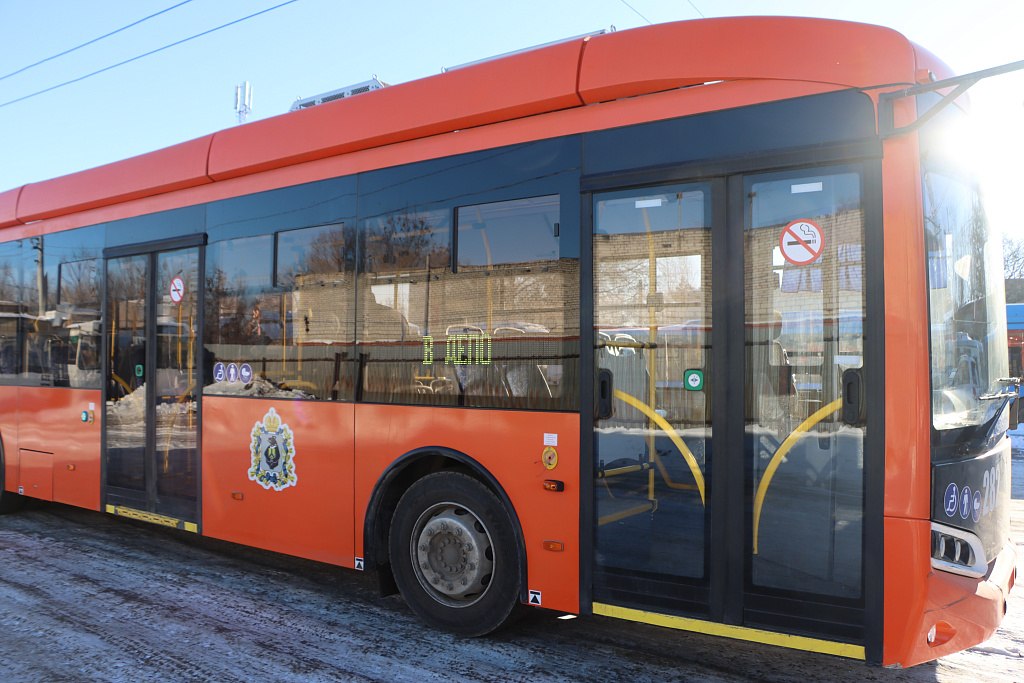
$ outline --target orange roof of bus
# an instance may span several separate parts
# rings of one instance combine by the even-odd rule
[[[354,151],[534,115],[709,82],[758,79],[818,82],[850,87],[914,82],[915,47],[899,33],[882,27],[820,19],[751,17],[699,20],[664,24],[573,40],[507,56],[335,102],[254,122],[133,158],[0,193],[0,227],[11,226]]]

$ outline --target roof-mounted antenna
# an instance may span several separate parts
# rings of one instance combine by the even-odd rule
[[[250,82],[246,81],[244,83],[235,87],[235,109],[238,119],[239,124],[245,123],[247,117],[252,110],[253,96],[253,90]]]

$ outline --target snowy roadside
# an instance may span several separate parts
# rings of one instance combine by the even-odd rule
[[[881,681],[1002,683],[1024,679],[1024,585],[1015,587],[1002,628],[988,642],[967,651],[906,670],[873,669],[860,662],[597,617],[561,621],[555,613],[536,611],[505,631],[490,638],[460,639],[422,627],[399,598],[378,598],[372,578],[361,573],[217,542],[149,525],[59,505],[32,503],[24,512],[0,518],[0,682],[105,681],[394,681],[400,683],[546,681],[671,681],[732,682]],[[1013,530],[1024,577],[1024,499],[1013,501]]]

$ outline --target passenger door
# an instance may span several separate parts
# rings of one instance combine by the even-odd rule
[[[107,254],[104,348],[104,497],[107,511],[196,531],[199,523],[199,372],[202,356],[199,331],[201,246],[161,249],[121,248]]]
[[[592,194],[595,412],[594,433],[595,559],[593,593],[598,613],[607,605],[686,615],[729,624],[816,633],[832,639],[856,641],[863,633],[864,420],[862,415],[864,338],[864,224],[861,170],[836,166],[600,191]]]

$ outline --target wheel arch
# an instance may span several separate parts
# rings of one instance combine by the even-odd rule
[[[6,459],[7,441],[5,431],[4,429],[0,429],[0,492],[4,491],[7,483],[6,478]],[[15,485],[18,483],[16,480]]]
[[[527,560],[525,539],[517,512],[505,490],[489,470],[469,455],[446,447],[430,446],[412,450],[395,459],[377,480],[366,509],[363,533],[364,559],[365,567],[377,573],[381,595],[398,593],[388,556],[388,534],[398,501],[414,482],[426,475],[442,471],[461,472],[473,477],[489,488],[498,498],[509,515],[517,545],[520,580],[520,602],[527,601]]]

